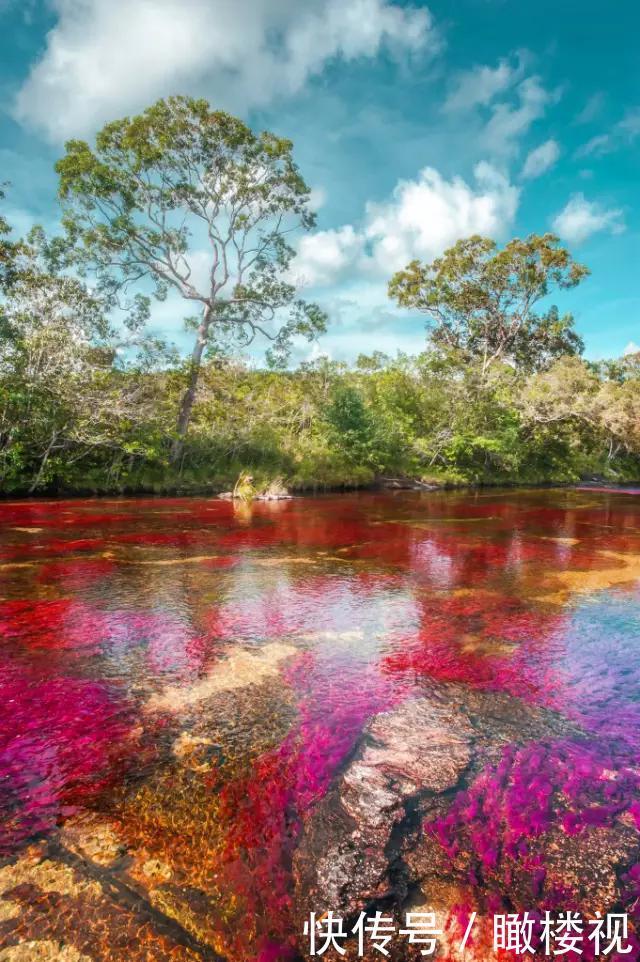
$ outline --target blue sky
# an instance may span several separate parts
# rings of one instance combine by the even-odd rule
[[[392,308],[384,291],[390,274],[413,256],[430,259],[460,236],[478,231],[500,239],[554,229],[593,273],[583,286],[558,298],[560,308],[573,311],[590,357],[617,356],[631,343],[640,344],[639,238],[640,74],[637,57],[640,7],[632,0],[606,4],[592,0],[434,0],[428,4],[375,0],[0,0],[0,54],[3,111],[0,117],[0,180],[9,181],[8,216],[19,230],[38,220],[54,230],[57,218],[53,164],[68,136],[89,137],[103,122],[144,107],[159,96],[175,93],[205,95],[211,103],[294,139],[297,159],[318,204],[317,233],[301,241],[295,277],[329,311],[330,329],[314,349],[345,360],[376,349],[418,351],[424,344],[424,319]],[[182,305],[170,299],[153,315],[156,328],[183,346]],[[309,346],[299,347],[298,357],[309,356]]]

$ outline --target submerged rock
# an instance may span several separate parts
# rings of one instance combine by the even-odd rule
[[[85,812],[67,820],[60,832],[60,842],[72,852],[90,861],[102,866],[111,866],[123,855],[126,850],[123,842],[118,832],[117,826],[90,812]]]
[[[399,918],[406,910],[435,911],[440,920],[450,916],[455,905],[471,905],[479,893],[468,881],[473,876],[471,842],[462,836],[459,851],[452,856],[433,832],[425,831],[425,825],[446,816],[453,803],[483,770],[498,763],[506,747],[562,738],[581,738],[580,732],[554,712],[533,707],[502,693],[474,691],[455,684],[436,686],[424,697],[406,701],[399,708],[375,717],[367,726],[353,756],[305,826],[294,860],[296,922],[300,931],[310,912],[329,911],[352,922],[361,911],[383,910]],[[522,903],[522,910],[535,908],[562,883],[577,896],[583,912],[606,911],[619,899],[618,871],[636,856],[639,838],[636,829],[622,825],[614,830],[599,828],[569,836],[556,826],[536,837],[528,854],[546,868],[538,898],[532,893],[530,868],[517,871],[498,862],[492,879],[486,878],[494,892],[512,904]],[[400,959],[407,947],[394,949]]]
[[[608,911],[619,899],[619,870],[637,860],[640,837],[634,828],[617,822],[613,828],[588,828],[576,835],[568,835],[557,827],[543,834],[532,846],[533,855],[539,854],[545,873],[541,886],[540,897],[543,901],[559,892],[569,891],[572,903],[571,908],[587,916]],[[531,902],[530,875],[520,861],[514,867],[508,893],[514,904],[526,905]]]
[[[44,843],[30,846],[14,861],[0,867],[0,962],[105,962],[126,957],[129,962],[147,962],[151,959],[190,962],[203,956],[192,950],[194,940],[167,919],[162,919],[145,899],[121,883],[116,872],[98,865],[95,861],[76,856],[57,841],[51,846]],[[216,958],[212,952],[204,958]]]
[[[92,962],[89,956],[82,954],[72,946],[57,942],[45,940],[38,940],[20,943],[14,946],[8,947],[0,951],[0,962]]]
[[[209,673],[190,686],[170,686],[165,691],[150,698],[147,704],[148,711],[177,712],[190,709],[220,693],[259,684],[265,680],[279,675],[282,662],[297,654],[297,649],[291,645],[273,641],[254,651],[233,650],[213,666]]]
[[[454,718],[443,708],[425,699],[408,701],[397,710],[377,716],[366,729],[358,752],[307,825],[294,862],[298,899],[302,913],[332,909],[342,915],[353,915],[372,899],[385,897],[393,893],[398,882],[392,878],[391,868],[400,851],[389,849],[394,828],[407,817],[410,804],[423,792],[441,793],[453,788],[470,762],[474,730],[464,715]]]

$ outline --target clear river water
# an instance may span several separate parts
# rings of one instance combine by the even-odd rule
[[[307,910],[341,909],[347,915],[369,903],[393,914],[408,903],[434,899],[446,915],[568,908],[627,912],[632,934],[640,889],[640,493],[619,490],[493,490],[477,492],[363,493],[248,504],[197,498],[37,500],[0,503],[0,961],[61,959],[67,962],[181,962],[193,959],[274,962],[309,957],[301,922]],[[381,877],[353,895],[341,855],[370,832],[371,860],[382,859]],[[395,723],[417,702],[428,712],[437,704],[439,722],[413,724],[418,749],[409,753]],[[367,792],[383,778],[388,824],[375,821]],[[453,755],[432,753],[448,738],[457,738],[454,776],[441,774]],[[384,745],[376,764],[365,758],[373,723]],[[339,886],[320,870],[324,860],[346,874]],[[312,903],[323,893],[341,893],[342,905]],[[356,784],[357,760],[372,775]],[[345,804],[352,820],[345,836]]]

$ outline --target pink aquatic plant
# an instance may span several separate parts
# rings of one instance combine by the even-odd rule
[[[267,958],[286,959],[296,944],[295,928],[291,916],[291,860],[302,825],[329,787],[336,772],[353,747],[368,719],[398,702],[403,696],[375,671],[367,671],[364,683],[356,688],[348,673],[343,677],[349,697],[341,686],[327,687],[326,666],[321,660],[308,656],[295,660],[287,672],[287,679],[297,690],[300,700],[300,716],[298,722],[279,747],[265,754],[253,764],[250,776],[227,784],[221,789],[222,815],[229,825],[225,843],[225,871],[252,917],[264,921]]]
[[[543,608],[529,596],[537,577],[619,564],[598,551],[638,551],[638,511],[630,497],[624,510],[605,501],[578,509],[563,504],[561,495],[523,494],[507,498],[450,494],[392,498],[369,494],[254,505],[249,513],[237,516],[228,502],[205,499],[154,499],[1,504],[2,559],[29,563],[7,570],[6,600],[0,604],[0,638],[3,643],[0,720],[0,817],[7,824],[6,849],[50,828],[78,807],[91,805],[140,760],[137,727],[142,719],[149,739],[168,744],[171,719],[152,720],[140,708],[159,687],[194,683],[224,651],[279,641],[298,647],[300,654],[281,669],[297,713],[288,734],[241,776],[225,782],[225,764],[218,765],[208,787],[220,795],[226,838],[219,884],[232,902],[257,919],[258,938],[238,946],[237,959],[286,960],[293,954],[291,859],[301,830],[353,749],[368,719],[408,696],[425,694],[441,683],[455,683],[456,698],[473,689],[506,693],[522,704],[554,711],[575,725],[577,734],[510,746],[454,798],[448,815],[424,827],[439,839],[455,870],[491,912],[514,902],[516,879],[532,905],[568,908],[577,895],[563,878],[551,878],[542,841],[554,831],[575,840],[599,827],[640,826],[640,692],[638,598],[633,590]],[[627,865],[620,877],[622,903],[633,913],[640,897],[639,867]],[[173,559],[201,558],[189,566],[129,568],[120,561]],[[114,558],[85,557],[110,549]]]
[[[140,748],[132,734],[135,721],[131,709],[115,692],[103,683],[68,677],[43,680],[31,679],[28,675],[8,670],[0,681],[0,819],[4,825],[0,841],[0,854],[8,854],[22,840],[53,828],[60,820],[86,805],[110,785],[136,757]]]

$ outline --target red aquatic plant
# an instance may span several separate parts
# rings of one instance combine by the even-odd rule
[[[297,940],[291,913],[291,860],[303,822],[311,813],[314,805],[326,792],[338,768],[352,749],[367,720],[380,711],[389,708],[403,696],[375,672],[368,672],[364,685],[356,690],[349,686],[349,678],[345,677],[350,697],[339,687],[327,687],[323,662],[307,656],[295,661],[287,672],[287,679],[304,695],[298,722],[280,746],[265,754],[254,763],[250,775],[226,784],[220,792],[221,817],[227,825],[224,850],[225,876],[232,882],[235,896],[240,897],[248,914],[260,923],[264,958],[286,959],[295,948]]]
[[[38,573],[37,580],[44,583],[59,583],[74,590],[81,589],[92,582],[100,580],[114,573],[118,569],[115,560],[104,558],[96,559],[78,559],[54,561],[41,565]]]
[[[61,820],[89,802],[121,775],[123,769],[139,757],[139,747],[132,735],[134,717],[130,707],[112,688],[101,683],[68,677],[33,681],[25,674],[7,672],[0,681],[0,818],[3,823],[0,853],[7,854],[22,840],[51,829]]]
[[[58,650],[81,648],[93,648],[99,645],[104,626],[104,618],[101,613],[84,603],[67,598],[53,600],[17,600],[0,602],[0,637],[18,642],[24,647]]]
[[[559,572],[621,566],[624,561],[598,551],[638,551],[637,506],[565,506],[559,495],[524,493],[508,497],[441,494],[428,497],[361,495],[290,501],[276,507],[257,503],[239,515],[229,502],[200,499],[26,503],[0,506],[4,559],[30,562],[7,570],[8,597],[24,599],[0,603],[0,630],[6,660],[0,725],[1,815],[9,827],[7,847],[50,827],[78,805],[88,805],[122,775],[139,746],[133,732],[136,713],[121,691],[144,702],[161,686],[191,684],[233,643],[259,646],[274,639],[296,645],[303,653],[284,666],[283,675],[297,705],[297,716],[286,738],[253,761],[244,774],[224,783],[225,764],[218,766],[209,790],[218,792],[225,841],[219,883],[232,904],[256,919],[257,939],[236,927],[233,958],[286,959],[292,954],[291,860],[304,820],[309,819],[371,716],[438,682],[505,693],[531,705],[555,709],[585,734],[510,746],[455,797],[448,815],[425,828],[439,838],[453,865],[490,911],[514,903],[516,873],[532,904],[568,907],[575,895],[563,879],[550,879],[542,839],[551,831],[577,839],[595,827],[640,824],[640,672],[636,650],[638,599],[632,588],[600,602],[541,608],[533,597],[538,579]],[[121,567],[115,559],[78,557],[114,548],[123,561],[173,556],[202,558],[189,568]],[[632,911],[640,896],[637,865],[621,869],[622,903]]]

